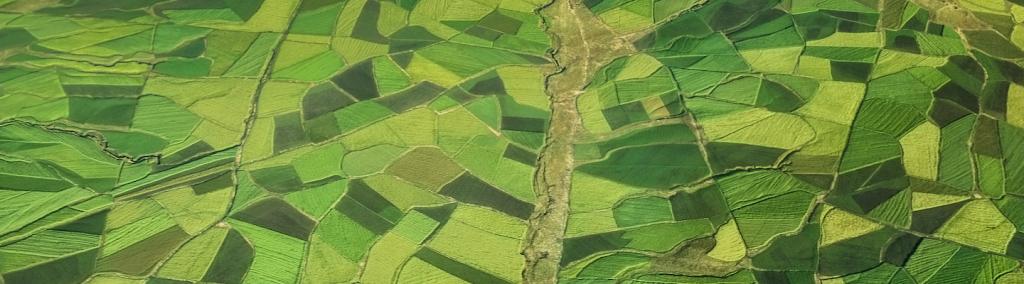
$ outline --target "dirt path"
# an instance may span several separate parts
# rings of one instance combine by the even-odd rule
[[[618,37],[601,22],[579,0],[555,0],[539,12],[546,19],[547,31],[554,41],[554,48],[551,54],[557,63],[557,70],[551,73],[547,79],[547,92],[551,101],[552,116],[545,146],[541,151],[535,179],[535,189],[538,195],[537,208],[529,221],[529,228],[523,251],[526,263],[523,275],[523,283],[556,283],[562,251],[562,243],[567,223],[573,163],[573,145],[581,125],[576,100],[596,70],[613,59],[635,52],[629,41]]]

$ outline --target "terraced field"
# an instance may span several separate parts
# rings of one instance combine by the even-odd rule
[[[0,283],[830,283],[1024,283],[1024,2],[1015,0],[51,0],[0,0]]]

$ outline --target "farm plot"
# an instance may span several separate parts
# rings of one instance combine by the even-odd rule
[[[1019,3],[970,1],[945,6],[932,1],[706,1],[668,20],[649,13],[665,1],[585,1],[586,6],[607,24],[624,34],[653,26],[653,31],[633,42],[640,52],[616,59],[599,70],[577,101],[585,133],[576,146],[570,214],[559,279],[574,281],[612,279],[680,283],[795,283],[1012,282],[1020,276],[1018,201],[1021,125],[1014,117],[1024,110],[1013,101],[1021,86],[1021,53]],[[986,266],[965,272],[948,268]]]
[[[415,281],[518,282],[523,263],[518,254],[535,199],[532,178],[550,114],[543,81],[550,41],[534,11],[542,2],[517,0],[499,1],[134,1],[122,3],[84,0],[42,4],[34,1],[0,1],[0,118],[1,190],[4,201],[0,245],[0,283],[106,283],[111,281],[149,283],[333,283],[355,281],[374,283]]]
[[[955,0],[421,0],[0,0],[0,283],[830,283],[1024,283],[1024,24],[1022,1]]]

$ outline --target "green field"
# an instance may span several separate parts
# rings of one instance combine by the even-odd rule
[[[0,284],[125,283],[825,283],[1024,283],[1024,0],[0,0]]]

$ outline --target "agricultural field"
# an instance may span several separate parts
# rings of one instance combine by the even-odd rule
[[[155,284],[210,283],[1024,283],[1024,0],[0,0],[0,284],[125,283]]]

